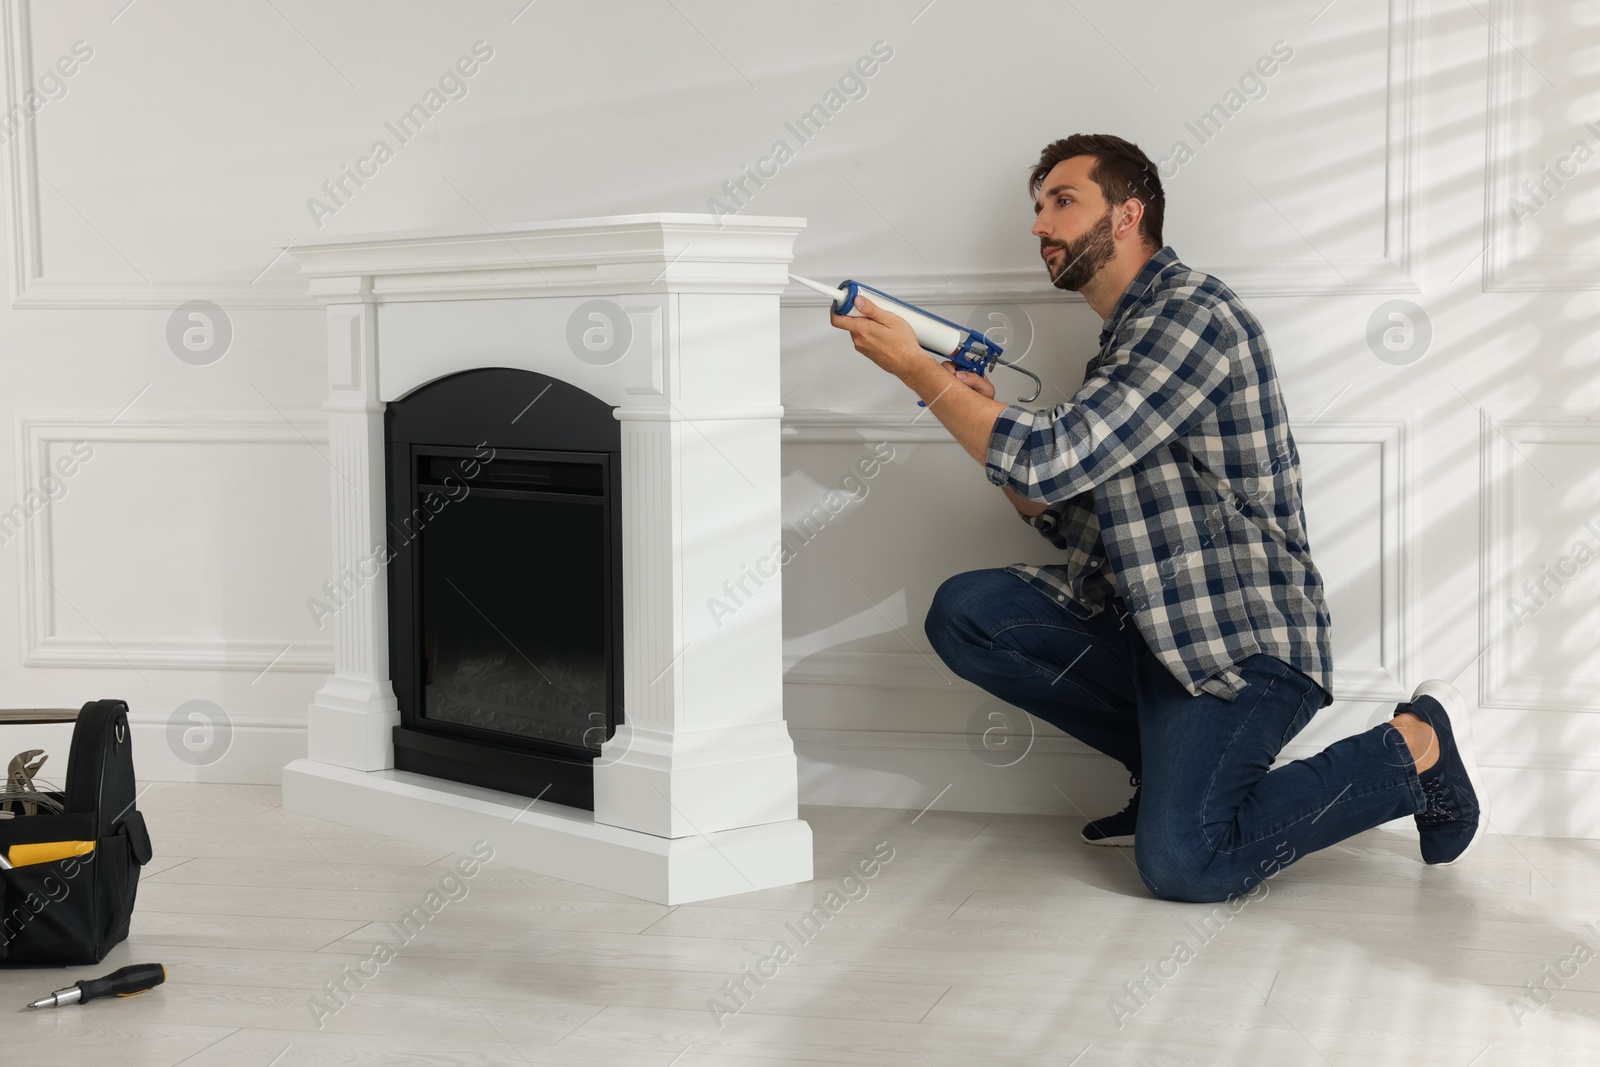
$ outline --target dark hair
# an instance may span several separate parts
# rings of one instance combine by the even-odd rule
[[[1118,204],[1130,199],[1138,199],[1145,205],[1139,232],[1153,248],[1163,248],[1162,231],[1164,212],[1164,194],[1156,166],[1138,146],[1122,138],[1107,134],[1074,134],[1045,146],[1031,174],[1029,184],[1030,195],[1035,195],[1052,169],[1063,160],[1079,156],[1092,156],[1095,161],[1090,174],[1110,203]]]

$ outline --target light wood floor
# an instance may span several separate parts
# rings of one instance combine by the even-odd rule
[[[157,854],[142,880],[131,938],[96,969],[0,969],[0,1063],[22,1067],[543,1064],[669,1067],[801,1064],[970,1065],[1021,1062],[1079,1065],[1432,1065],[1486,1067],[1600,1062],[1600,962],[1590,960],[1519,1027],[1506,1002],[1572,954],[1578,938],[1598,950],[1600,842],[1493,837],[1458,868],[1425,868],[1411,833],[1376,830],[1301,861],[1271,880],[1266,896],[1213,919],[1208,942],[1190,927],[1218,906],[1160,902],[1146,895],[1126,851],[1081,845],[1076,821],[1037,817],[829,808],[803,809],[816,834],[816,881],[693,906],[661,907],[489,863],[406,944],[389,925],[437,891],[455,856],[284,812],[275,788],[155,783],[142,796]],[[166,963],[169,983],[145,996],[48,1011],[9,1010],[54,988],[132,962]],[[791,928],[882,841],[893,858],[804,944]],[[707,1002],[782,939],[794,955],[719,1027]],[[318,1017],[310,998],[371,956],[379,939],[400,949],[339,1011]],[[1170,957],[1180,939],[1194,952],[1139,1004],[1122,987]],[[1118,994],[1135,1014],[1117,1021],[1107,1004]]]

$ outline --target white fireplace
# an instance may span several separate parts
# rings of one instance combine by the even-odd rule
[[[487,840],[497,861],[662,903],[690,902],[811,879],[811,828],[797,817],[797,762],[782,711],[781,595],[776,582],[731,617],[706,609],[744,565],[766,557],[780,533],[779,301],[802,219],[659,213],[518,225],[480,233],[409,232],[352,237],[291,249],[327,315],[333,551],[330,579],[351,593],[327,623],[333,632],[334,669],[308,709],[308,757],[284,768],[284,802],[287,809],[459,852]],[[488,367],[521,368],[564,380],[613,406],[622,434],[623,722],[595,760],[593,812],[395,770],[391,737],[400,717],[389,671],[386,576],[371,561],[385,539],[384,406],[448,374]]]

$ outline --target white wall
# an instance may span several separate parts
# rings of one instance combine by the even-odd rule
[[[93,52],[6,145],[10,295],[0,328],[8,457],[0,512],[38,485],[45,464],[82,441],[94,454],[0,551],[0,678],[6,706],[61,705],[117,694],[134,706],[144,775],[266,781],[303,746],[304,707],[328,662],[327,639],[304,606],[329,574],[322,323],[281,247],[333,234],[666,210],[697,211],[784,140],[781,168],[749,201],[750,213],[806,216],[796,272],[870,280],[963,319],[997,303],[1034,338],[1028,357],[1053,404],[1077,385],[1100,324],[1085,306],[1043,283],[1024,179],[1042,144],[1073,131],[1117,131],[1168,162],[1168,240],[1186,260],[1232,283],[1268,327],[1304,461],[1312,547],[1329,585],[1340,696],[1284,755],[1301,756],[1372,722],[1423,677],[1454,677],[1483,708],[1476,724],[1495,782],[1497,830],[1600,836],[1600,565],[1584,567],[1518,627],[1508,598],[1583,539],[1600,549],[1600,393],[1594,328],[1600,272],[1600,158],[1517,210],[1507,200],[1580,141],[1600,152],[1600,1],[1338,0],[1334,3],[892,4],[513,0],[463,3],[35,4],[6,0],[7,105],[19,103],[80,40]],[[1046,727],[1016,766],[990,767],[969,748],[968,725],[985,695],[941,676],[920,632],[932,590],[953,571],[1052,556],[965,458],[896,385],[858,358],[814,305],[785,308],[786,506],[800,512],[885,439],[896,456],[784,571],[785,624],[797,654],[786,695],[808,801],[926,805],[976,810],[1109,811],[1127,794],[1114,766]],[[179,360],[166,339],[174,308],[197,298],[223,307],[234,335],[225,356],[205,366]],[[1420,361],[1380,361],[1368,340],[1369,319],[1396,298],[1422,307],[1432,339]],[[167,741],[168,720],[193,699],[219,705],[235,732],[227,754],[180,757]],[[788,127],[881,40],[894,53],[806,144]],[[480,40],[494,51],[406,144],[386,129]],[[394,153],[344,202],[307,203],[383,138]],[[1277,44],[1293,56],[1231,100],[1227,94]],[[1217,103],[1238,108],[1205,144],[1187,127]],[[60,731],[9,729],[7,745],[49,741],[65,760]]]

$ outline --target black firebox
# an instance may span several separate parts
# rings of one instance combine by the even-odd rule
[[[622,717],[620,425],[605,402],[567,383],[534,372],[496,368],[462,372],[436,381],[389,405],[385,417],[389,565],[388,578],[391,675],[402,717],[394,737],[396,768],[593,810],[593,762]]]

